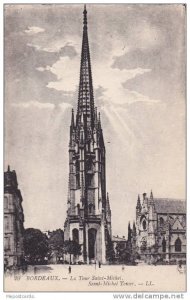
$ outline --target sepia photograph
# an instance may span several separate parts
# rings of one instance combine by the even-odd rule
[[[4,235],[4,292],[12,292],[182,292],[186,291],[186,96],[186,4],[76,4],[4,4],[4,207],[3,211]]]

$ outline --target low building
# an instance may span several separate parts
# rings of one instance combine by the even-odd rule
[[[120,251],[118,250],[123,250],[127,248],[127,239],[124,237],[126,236],[120,237],[118,235],[116,236],[112,236],[112,240],[113,248],[115,255],[115,259],[118,260],[119,258],[119,253]]]
[[[136,209],[136,249],[140,256],[143,260],[150,263],[159,262],[177,263],[179,261],[186,261],[186,205],[185,201],[181,200],[161,198],[154,198],[151,190],[149,199],[145,192],[143,195],[142,203],[139,195],[138,197]]]
[[[22,201],[23,201],[21,193],[18,188],[17,177],[15,170],[11,171],[9,165],[7,170],[4,174],[4,261],[5,267],[18,267],[22,265],[24,258],[23,238],[24,232],[24,217],[22,205]]]

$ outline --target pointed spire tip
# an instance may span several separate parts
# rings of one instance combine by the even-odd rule
[[[84,8],[83,15],[84,15],[83,22],[84,25],[87,25],[87,15],[86,4],[84,4]]]
[[[72,107],[71,118],[71,125],[73,129],[74,126],[74,109]]]

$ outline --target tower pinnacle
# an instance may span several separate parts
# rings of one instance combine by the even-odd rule
[[[149,201],[149,205],[154,203],[153,193],[151,189]]]
[[[72,109],[71,123],[71,125],[74,129],[74,109]]]
[[[137,203],[136,208],[137,210],[141,210],[141,204],[140,199],[140,195],[138,195]]]
[[[83,16],[84,14],[83,23],[85,25],[87,25],[87,16],[86,3],[84,6]]]

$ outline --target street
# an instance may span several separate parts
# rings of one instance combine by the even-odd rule
[[[179,271],[177,265],[167,266],[161,266],[143,265],[139,266],[103,265],[99,269],[98,265],[71,265],[71,269],[69,273],[69,265],[43,265],[29,266],[28,271],[24,274],[10,277],[8,276],[5,277],[5,287],[6,287],[14,291],[24,290],[25,291],[174,291],[184,291],[186,288],[186,273],[184,269]]]

